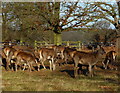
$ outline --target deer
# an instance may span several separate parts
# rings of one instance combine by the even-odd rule
[[[62,60],[63,59],[64,59],[63,51],[65,50],[65,47],[60,45],[59,46],[55,45],[51,46],[48,48],[54,49],[55,53],[56,51],[57,56],[60,56]]]
[[[3,49],[1,49],[0,52],[0,66],[4,66],[5,67],[6,63],[6,58],[7,58],[4,52],[3,53]],[[5,69],[6,69],[7,68],[5,68]]]
[[[39,60],[41,63],[44,69],[46,69],[45,65],[44,64],[45,61],[48,60],[50,64],[50,68],[51,72],[53,70],[55,70],[55,66],[56,56],[57,58],[56,53],[54,49],[46,48],[42,48],[38,50],[37,51],[39,56]]]
[[[102,56],[106,53],[102,47],[99,47],[99,49],[94,51],[95,52],[91,52],[77,51],[75,52],[73,57],[74,63],[74,73],[75,79],[78,75],[78,64],[83,65],[88,65],[89,75],[91,77],[93,77],[93,68],[96,63],[100,60],[101,60]]]
[[[12,56],[16,50],[14,48],[10,47],[5,47],[3,50],[3,51],[6,56],[6,68],[5,66],[6,70],[9,70],[9,64],[11,67],[11,62]]]
[[[63,57],[66,64],[69,62],[67,61],[73,60],[74,53],[78,50],[74,48],[65,47],[64,51],[63,52]]]
[[[114,51],[111,51],[107,52],[107,53],[103,62],[102,63],[104,68],[107,69],[110,63],[111,64],[115,62],[116,54],[116,52]]]
[[[34,48],[33,47],[23,46],[19,45],[15,45],[11,47],[14,48],[16,50],[21,50],[27,52],[33,53],[34,52]]]
[[[6,60],[7,60],[6,65],[7,71],[9,67],[9,65],[10,65],[13,71],[13,65],[15,64],[14,57],[16,57],[19,52],[26,52],[31,54],[31,55],[35,57],[34,50],[28,47],[27,49],[27,46],[22,46],[14,45],[16,46],[9,47],[5,47],[3,50],[5,53],[7,57]],[[24,63],[24,65],[25,65],[25,64]],[[38,70],[39,70],[39,69],[38,68]]]
[[[18,50],[20,51],[15,51],[14,54],[15,55],[11,58],[16,59],[15,66],[15,71],[17,71],[17,65],[19,64],[23,64],[24,65],[23,70],[24,71],[26,66],[28,65],[30,73],[32,70],[35,70],[33,67],[34,62],[36,65],[37,63],[38,68],[38,72],[39,70],[40,64],[36,58],[36,57],[31,54],[32,53],[22,51]]]

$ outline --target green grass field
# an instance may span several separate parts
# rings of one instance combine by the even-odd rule
[[[72,74],[73,73],[72,68],[73,70],[73,66],[69,65],[65,65],[60,67],[55,71],[50,71],[49,69],[43,70],[45,69],[41,69],[38,73],[37,71],[30,72],[26,70],[27,71],[20,71],[20,70],[16,72],[12,71],[5,71],[3,67],[2,70],[2,90],[5,91],[117,91],[119,87],[118,76],[118,75],[120,72],[113,70],[106,70],[98,68],[99,69],[95,69],[95,73],[96,75],[92,78],[89,77],[85,75],[84,74],[78,76],[80,77],[76,78],[71,77],[70,72],[70,70]]]

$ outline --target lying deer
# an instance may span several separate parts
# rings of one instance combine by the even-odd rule
[[[84,65],[88,65],[89,67],[88,66],[89,74],[92,78],[93,76],[93,66],[101,59],[103,54],[105,54],[105,52],[103,48],[101,46],[99,49],[93,52],[85,52],[77,51],[75,52],[73,57],[75,66],[74,69],[74,74],[76,78],[78,74],[78,64]]]

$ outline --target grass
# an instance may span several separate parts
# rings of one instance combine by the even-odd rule
[[[20,71],[20,70],[16,72],[10,71],[5,71],[3,68],[2,75],[2,90],[5,91],[117,91],[119,87],[118,78],[117,74],[115,74],[119,72],[112,71],[96,70],[96,76],[95,76],[92,78],[89,77],[84,75],[79,75],[79,77],[77,78],[72,78],[67,72],[63,72],[59,70],[53,71],[48,70],[50,69],[43,70],[45,69],[41,69],[39,72],[35,71],[31,72],[27,71]],[[68,67],[70,68],[69,65]],[[67,69],[66,66],[65,68]]]

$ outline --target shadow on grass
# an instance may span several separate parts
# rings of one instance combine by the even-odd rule
[[[74,70],[61,70],[61,72],[66,72],[70,77],[74,78]]]
[[[61,72],[66,72],[70,77],[75,78],[74,74],[74,70],[61,70]],[[82,74],[86,76],[88,76],[87,73],[88,75],[88,71],[85,69],[80,70],[82,71],[78,70],[78,75]]]
[[[119,84],[120,86],[120,82],[117,81],[119,80],[115,80],[110,78],[105,78],[105,81],[110,82],[108,83]]]

